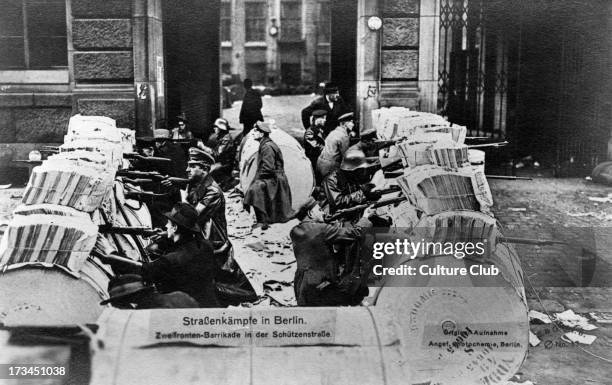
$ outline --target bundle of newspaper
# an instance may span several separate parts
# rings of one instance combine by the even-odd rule
[[[80,150],[99,152],[106,157],[108,165],[117,168],[121,167],[123,163],[123,154],[126,148],[130,147],[129,143],[130,138],[123,133],[122,130],[117,128],[114,120],[110,118],[99,116],[82,116],[77,114],[70,119],[68,131],[64,138],[64,143],[60,147],[60,152],[64,152]]]
[[[20,206],[14,211],[14,217],[10,222],[0,245],[0,265],[5,266],[26,263],[36,263],[61,266],[73,273],[78,273],[95,244],[98,228],[92,221],[89,215],[69,207],[45,204],[36,205]]]
[[[415,228],[416,233],[426,239],[434,241],[457,242],[488,242],[494,245],[495,241],[494,237],[496,233],[496,220],[492,217],[481,212],[473,211],[450,210],[431,216],[423,216]]]
[[[423,139],[427,141],[437,140],[447,138],[458,143],[464,143],[466,132],[466,127],[455,125],[450,123],[442,116],[430,113],[415,111],[402,107],[379,108],[372,111],[372,119],[374,127],[376,127],[378,137],[382,139],[387,140],[406,138],[410,141],[419,141]]]
[[[101,204],[106,195],[110,192],[115,174],[114,169],[110,169],[105,165],[89,159],[97,157],[93,155],[80,153],[84,156],[71,160],[70,155],[61,154],[51,157],[41,165],[34,168],[22,199],[22,203],[31,205],[46,203],[72,207],[80,211],[91,212],[97,209]]]
[[[493,203],[491,192],[484,174],[467,167],[460,168],[455,171],[446,170],[437,166],[420,166],[413,169],[406,169],[405,174],[396,179],[403,192],[418,209],[428,215],[434,215],[444,211],[455,210],[468,210],[488,212]]]
[[[433,142],[411,143],[405,141],[398,143],[397,147],[399,151],[404,167],[412,168],[423,165],[436,165],[448,169],[456,169],[462,167],[467,166],[469,162],[468,153],[468,147],[463,144],[459,144],[453,141],[446,141]]]

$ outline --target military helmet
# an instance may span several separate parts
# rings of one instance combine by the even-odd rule
[[[364,152],[356,149],[351,150],[347,151],[344,157],[340,166],[340,169],[344,171],[353,171],[362,168],[366,168],[371,167],[377,165],[373,162],[369,161]]]

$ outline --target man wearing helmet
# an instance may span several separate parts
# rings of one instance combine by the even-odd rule
[[[332,215],[338,210],[345,209],[370,201],[378,200],[381,196],[380,192],[372,191],[375,185],[369,184],[371,168],[376,166],[376,163],[368,160],[363,152],[356,149],[347,152],[341,164],[339,169],[332,172],[323,180],[322,186],[329,206],[329,210]]]

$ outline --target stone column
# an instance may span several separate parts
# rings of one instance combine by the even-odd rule
[[[357,61],[356,65],[357,69],[356,74],[357,88],[357,111],[360,123],[360,132],[371,127],[371,110],[377,107],[378,103],[380,79],[380,41],[382,29],[376,30],[371,30],[368,26],[368,19],[373,16],[381,17],[378,0],[359,0],[358,5],[357,40]]]
[[[266,83],[278,84],[280,79],[280,56],[278,46],[278,36],[270,36],[269,31],[274,21],[276,26],[282,28],[280,24],[280,0],[268,0],[268,8],[265,40],[267,48],[266,53]]]
[[[304,32],[305,46],[306,50],[303,62],[301,78],[303,83],[307,85],[313,85],[316,80],[317,60],[317,26],[316,22],[319,15],[319,8],[317,0],[303,0],[303,14],[302,23],[304,27]]]
[[[231,0],[231,13],[232,17],[231,28],[231,40],[232,44],[231,65],[231,73],[240,75],[241,81],[246,78],[245,46],[245,7],[244,0]]]
[[[420,105],[420,109],[427,112],[436,113],[437,109],[438,81],[439,47],[439,32],[440,28],[439,23],[440,18],[439,13],[439,0],[421,0],[420,4],[419,31],[419,61],[418,82]]]

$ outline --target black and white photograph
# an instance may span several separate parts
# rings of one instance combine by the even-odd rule
[[[612,385],[612,0],[0,0],[0,384],[15,385],[307,385]]]

